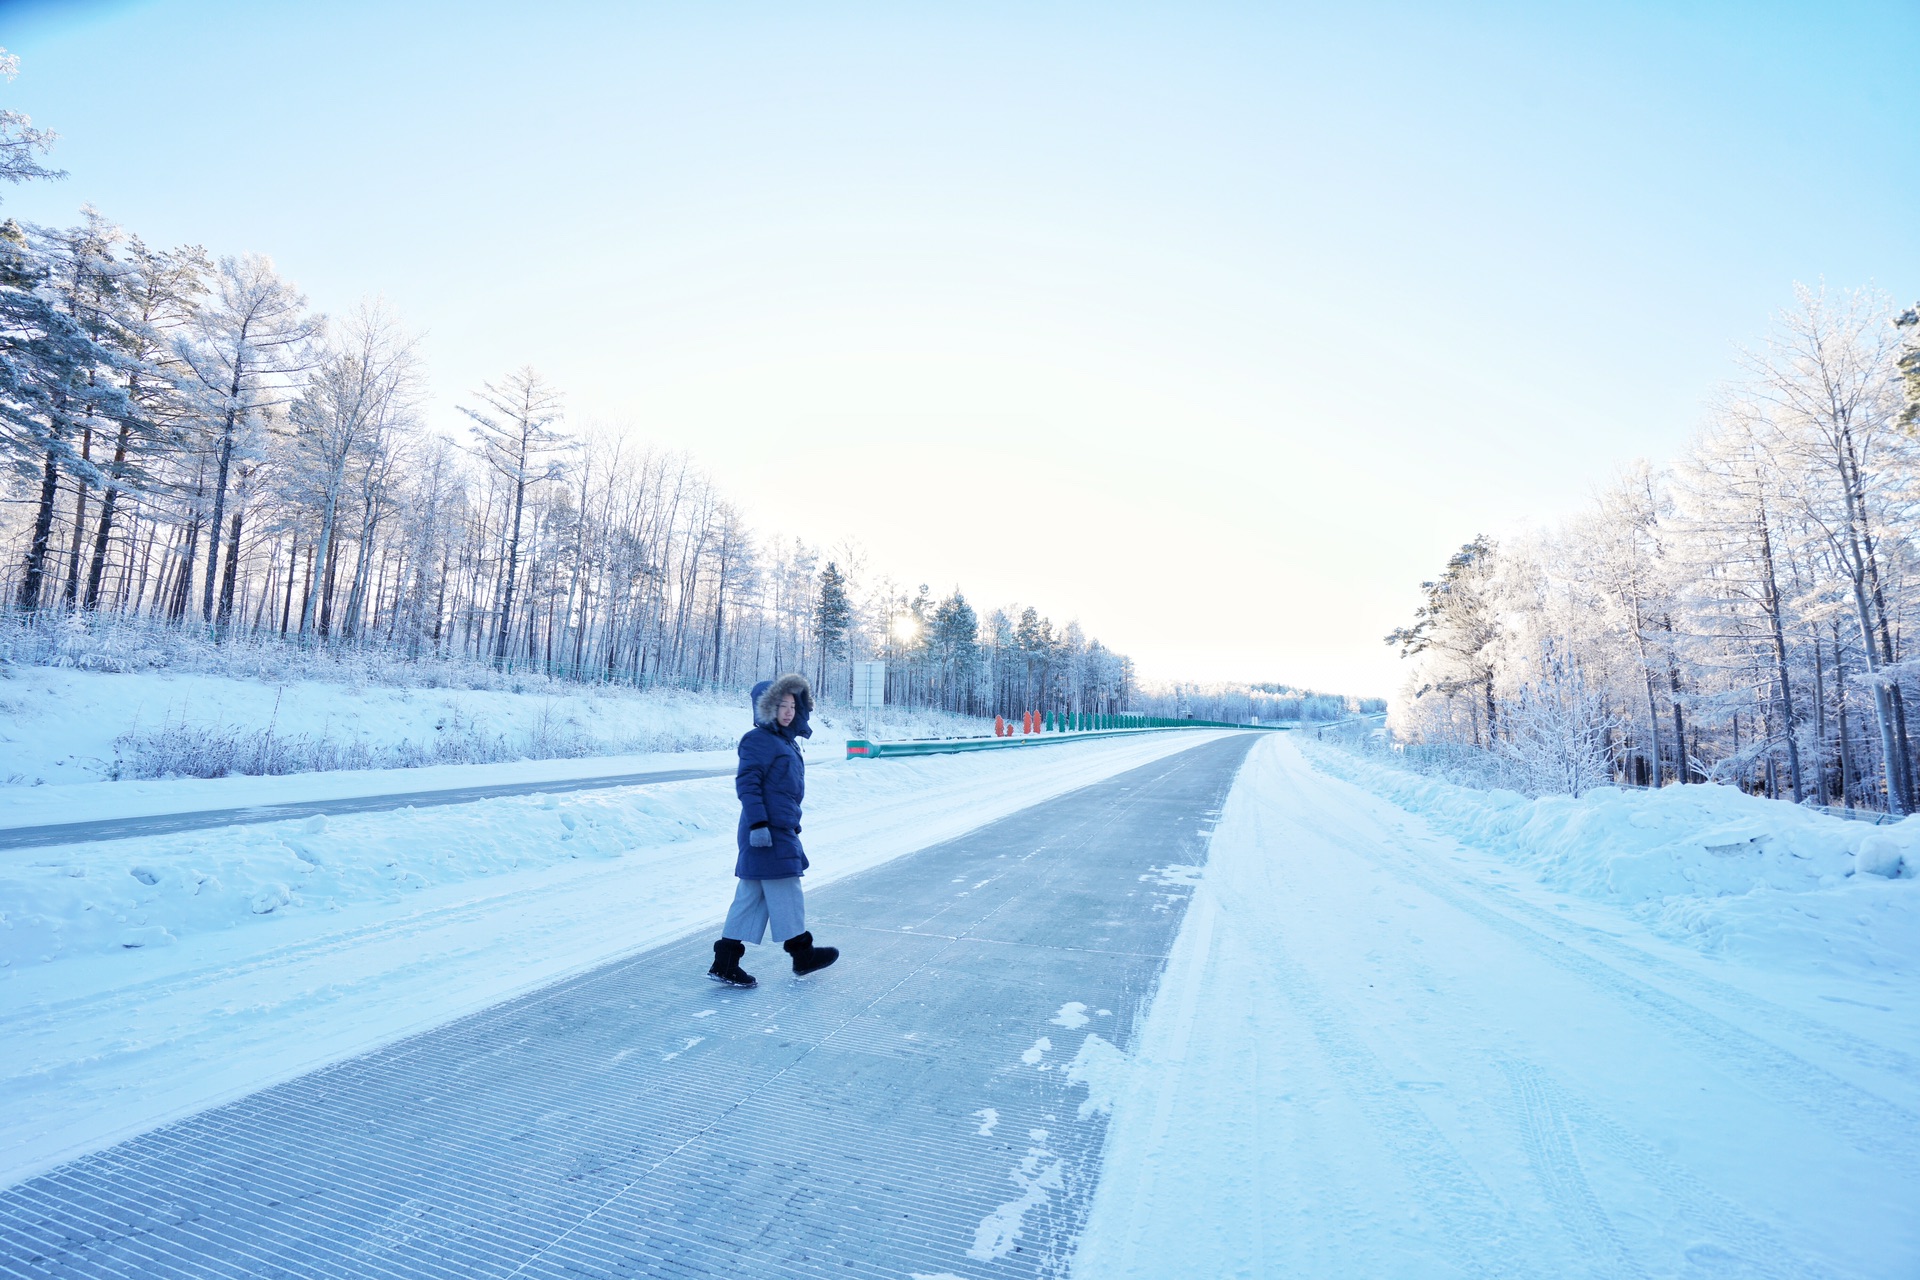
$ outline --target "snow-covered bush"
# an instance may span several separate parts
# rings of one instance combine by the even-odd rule
[[[457,654],[408,655],[399,651],[350,645],[303,644],[273,635],[233,634],[217,640],[210,629],[107,615],[28,615],[3,610],[0,614],[0,662],[114,673],[169,671],[259,680],[275,684],[317,679],[353,687],[416,687],[524,692],[544,688],[573,691],[596,686],[550,678],[539,671],[518,667],[496,668],[490,662]]]
[[[1611,784],[1614,759],[1612,743],[1620,721],[1609,709],[1605,697],[1575,673],[1556,681],[1543,681],[1526,686],[1507,706],[1502,737],[1496,742],[1495,753],[1511,765],[1516,788],[1532,796],[1563,794],[1578,797],[1586,791]]]

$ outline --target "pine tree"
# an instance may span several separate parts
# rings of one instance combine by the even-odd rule
[[[185,371],[175,353],[174,334],[193,317],[210,265],[198,246],[185,246],[169,252],[150,250],[138,236],[131,236],[124,256],[128,271],[120,292],[122,341],[128,358],[127,391],[130,412],[121,419],[111,460],[103,467],[105,487],[82,607],[90,613],[100,606],[103,577],[123,491],[132,483],[152,487],[156,479],[152,464],[166,446],[178,443],[178,423],[186,414],[178,383]]]
[[[814,615],[814,630],[819,652],[819,684],[824,691],[829,661],[844,659],[848,651],[848,642],[854,616],[846,580],[834,561],[829,561],[820,572]]]
[[[62,471],[93,484],[101,478],[81,446],[95,422],[119,420],[130,412],[121,378],[127,361],[111,343],[110,325],[102,323],[98,297],[105,287],[97,278],[104,261],[90,249],[85,255],[64,255],[64,240],[34,245],[18,223],[0,224],[0,459],[19,475],[40,477],[37,507],[16,601],[23,610],[37,610],[43,603],[58,482]]]
[[[935,608],[932,615],[929,640],[933,655],[941,705],[947,710],[965,711],[979,659],[978,632],[978,616],[957,587],[952,594]]]
[[[1434,651],[1447,665],[1416,697],[1434,690],[1450,699],[1465,689],[1478,689],[1486,718],[1486,745],[1491,747],[1498,732],[1498,715],[1494,689],[1496,646],[1500,631],[1491,585],[1496,546],[1483,534],[1452,555],[1440,579],[1421,583],[1428,601],[1416,611],[1413,626],[1394,629],[1384,642],[1399,647],[1403,658]],[[1479,739],[1478,715],[1475,711],[1475,739]]]

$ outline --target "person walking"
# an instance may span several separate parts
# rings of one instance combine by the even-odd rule
[[[754,685],[751,695],[755,726],[740,739],[735,787],[742,809],[737,830],[736,892],[720,938],[714,944],[714,959],[708,975],[716,981],[743,988],[755,987],[757,980],[740,966],[748,943],[760,945],[769,929],[792,959],[793,973],[802,976],[834,964],[838,949],[817,946],[806,927],[801,878],[809,863],[799,840],[804,792],[804,763],[797,740],[811,736],[809,720],[814,704],[806,677],[793,673]]]

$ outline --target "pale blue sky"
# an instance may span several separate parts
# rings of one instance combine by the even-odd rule
[[[1417,584],[1470,536],[1556,520],[1632,457],[1670,458],[1796,280],[1877,286],[1920,299],[1920,4],[1555,6],[887,5],[104,4],[0,3],[0,42],[24,60],[5,101],[58,131],[66,183],[0,191],[2,213],[59,222],[88,200],[151,240],[265,251],[326,310],[381,292],[427,337],[437,423],[472,385],[530,361],[566,388],[576,415],[625,418],[643,438],[695,452],[762,530],[865,542],[872,571],[1074,617],[1157,675],[1273,679],[1396,692],[1397,663],[1379,638],[1418,604]]]

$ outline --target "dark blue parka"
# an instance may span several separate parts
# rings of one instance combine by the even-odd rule
[[[736,791],[742,807],[737,832],[738,855],[735,876],[745,879],[779,879],[800,876],[809,864],[799,839],[804,793],[804,764],[796,739],[811,736],[809,719],[813,704],[808,683],[802,675],[785,675],[776,680],[759,682],[752,691],[755,726],[739,740]],[[782,697],[790,692],[795,698],[796,714],[791,726],[779,727],[776,712]],[[772,831],[772,846],[757,849],[749,843],[749,832],[762,823]]]

